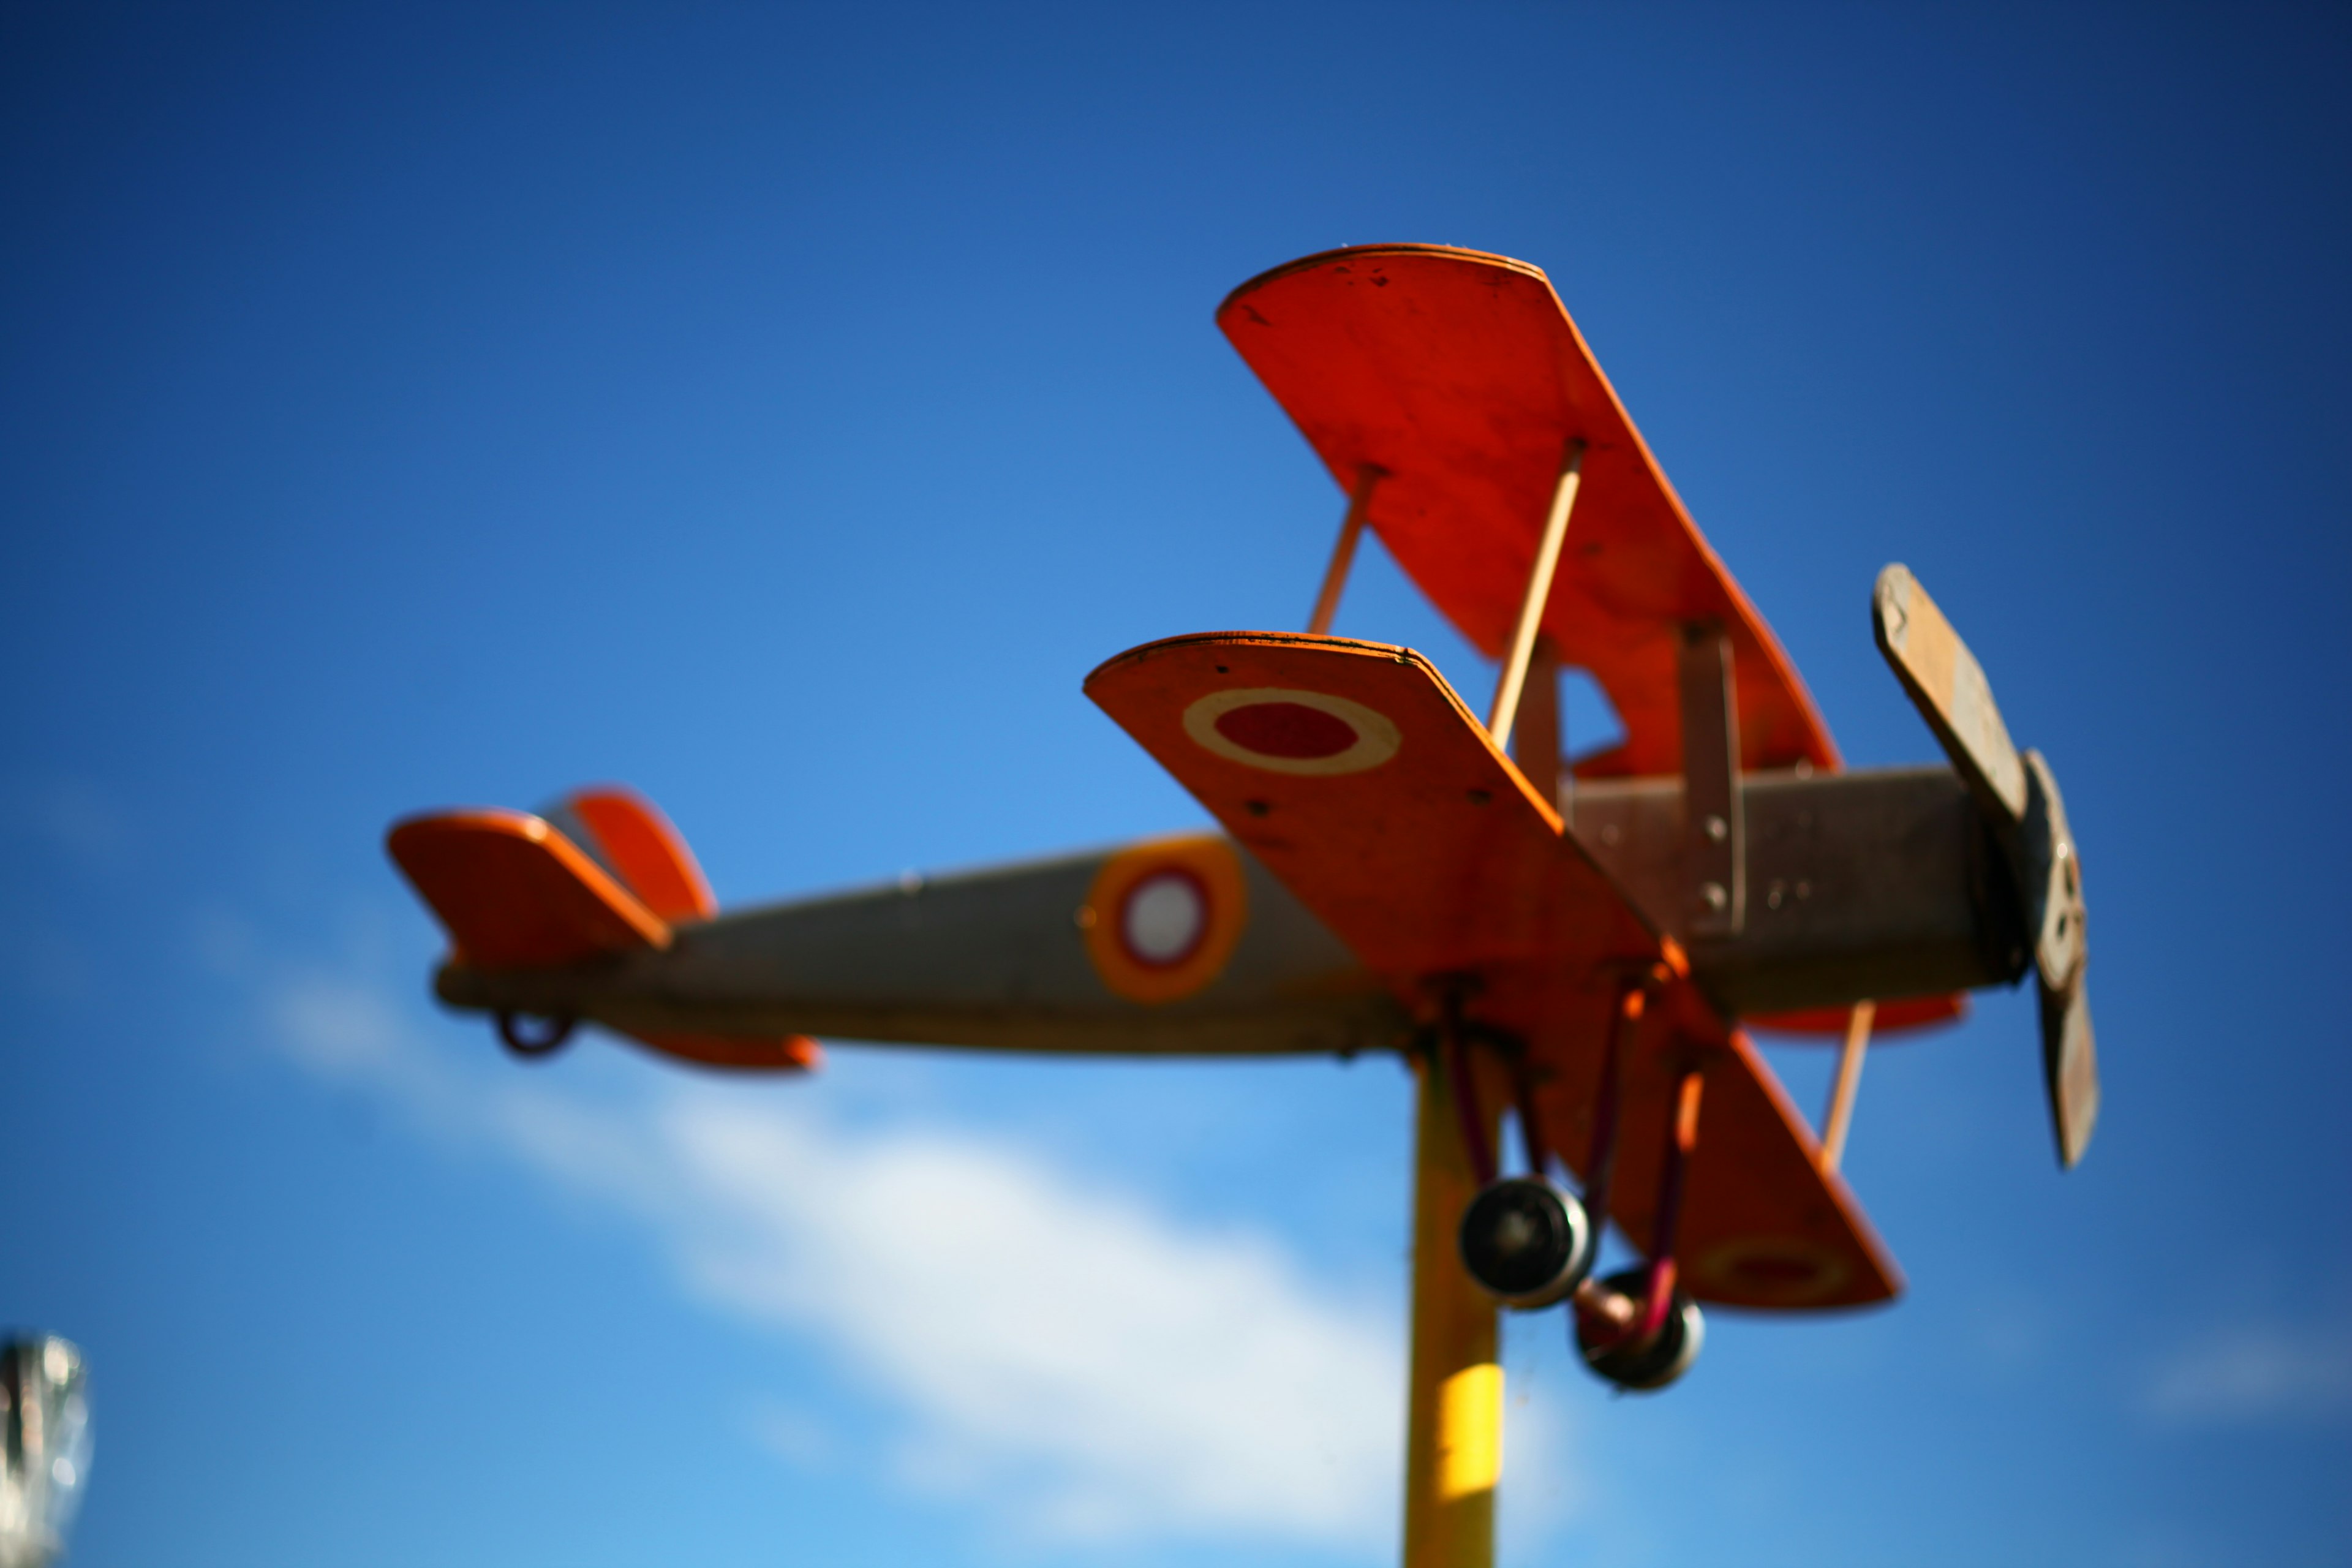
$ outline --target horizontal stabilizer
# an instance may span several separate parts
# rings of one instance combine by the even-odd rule
[[[562,966],[670,943],[669,926],[559,831],[540,817],[515,811],[485,809],[440,813],[408,819],[395,825],[387,837],[388,853],[448,931],[460,962],[482,969]]]
[[[822,1065],[823,1054],[818,1042],[804,1036],[753,1037],[667,1033],[634,1034],[630,1037],[667,1056],[702,1066],[734,1070],[769,1070],[810,1071]]]

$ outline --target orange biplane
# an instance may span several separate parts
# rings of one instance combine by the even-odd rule
[[[1420,1078],[1405,1561],[1486,1562],[1502,1413],[1496,1310],[1566,1304],[1586,1363],[1620,1388],[1658,1389],[1684,1373],[1700,1348],[1702,1301],[1789,1312],[1861,1306],[1896,1295],[1901,1277],[1837,1170],[1870,1032],[1953,1017],[1967,990],[2038,976],[2046,1089],[2062,1163],[2079,1159],[2097,1112],[2079,864],[2050,770],[2011,742],[1979,664],[1907,570],[1886,567],[1872,603],[1878,644],[1952,765],[1849,773],[1780,645],[1695,527],[1540,269],[1500,257],[1434,246],[1367,246],[1308,257],[1242,284],[1217,320],[1349,499],[1308,630],[1181,636],[1120,653],[1087,678],[1086,693],[1197,797],[1225,831],[721,915],[684,844],[653,808],[621,790],[585,791],[539,816],[482,809],[412,817],[391,830],[389,851],[453,939],[436,989],[450,1005],[490,1013],[514,1051],[547,1052],[587,1019],[681,1058],[729,1068],[808,1069],[818,1036],[1032,1051],[1150,1054],[1404,1052]],[[1412,649],[1327,635],[1365,528],[1501,674],[1485,721]],[[1817,1135],[1752,1047],[1740,1022],[1843,1038],[1833,1100]],[[1558,676],[1587,670],[1622,717],[1622,744],[1570,765],[1561,759]],[[1599,1229],[1613,1218],[1645,1265],[1593,1278]]]

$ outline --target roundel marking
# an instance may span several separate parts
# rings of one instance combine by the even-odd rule
[[[1247,898],[1240,863],[1229,843],[1219,836],[1199,836],[1147,842],[1115,853],[1099,868],[1078,917],[1090,963],[1108,989],[1127,1000],[1150,1005],[1171,1003],[1202,990],[1223,972],[1247,921]]]
[[[1389,761],[1402,746],[1401,731],[1388,717],[1361,703],[1328,694],[1291,689],[1231,689],[1200,697],[1184,710],[1182,727],[1193,742],[1220,757],[1264,771],[1303,775],[1336,775],[1367,771]]]
[[[1761,1236],[1738,1238],[1715,1246],[1696,1260],[1692,1279],[1705,1294],[1745,1304],[1767,1306],[1800,1306],[1822,1301],[1835,1294],[1849,1279],[1852,1267],[1843,1256],[1818,1243],[1802,1237]]]

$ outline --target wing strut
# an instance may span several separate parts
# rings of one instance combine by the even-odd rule
[[[1366,522],[1372,491],[1386,471],[1368,463],[1360,468],[1357,481],[1310,618],[1308,633],[1318,636],[1327,634],[1334,617]]]
[[[1875,1003],[1865,999],[1853,1005],[1844,1040],[1832,1100],[1824,1122],[1819,1158],[1820,1169],[1826,1173],[1838,1171],[1851,1125],[1864,1055],[1874,1020]]]
[[[1498,750],[1507,748],[1541,621],[1549,601],[1570,513],[1579,489],[1586,442],[1573,438],[1567,445],[1547,521],[1499,677],[1487,727]]]

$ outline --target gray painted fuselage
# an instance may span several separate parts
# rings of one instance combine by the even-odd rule
[[[456,1007],[587,1018],[630,1033],[797,1034],[857,1040],[1033,1051],[1152,1055],[1343,1054],[1404,1045],[1412,1024],[1386,985],[1282,884],[1236,846],[1247,889],[1247,923],[1223,968],[1194,994],[1152,1005],[1117,995],[1089,960],[1083,911],[1110,849],[740,910],[677,929],[668,948],[564,971],[486,973],[450,964],[437,977],[438,994]],[[1948,768],[1933,767],[1823,775],[1750,774],[1741,780],[1748,908],[1737,936],[1691,941],[1679,779],[1581,782],[1564,804],[1572,829],[1639,910],[1658,929],[1685,942],[1701,985],[1732,1016],[1948,992],[2016,981],[2026,961],[1998,859],[1962,784]]]

